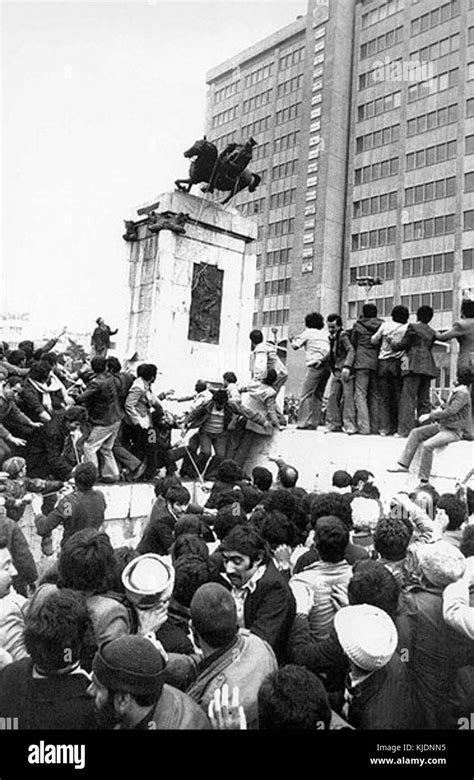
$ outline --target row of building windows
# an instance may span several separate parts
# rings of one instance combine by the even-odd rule
[[[273,91],[271,88],[248,99],[243,101],[243,112],[244,114],[257,109],[264,105],[268,104],[271,100]]]
[[[459,50],[460,42],[460,36],[459,32],[454,34],[414,51],[410,53],[410,57],[412,60],[431,61],[447,55],[448,54]],[[474,30],[474,28],[468,28]]]
[[[455,195],[456,185],[456,178],[455,176],[405,188],[405,206],[409,206],[420,203],[437,199],[449,197]]]
[[[247,137],[256,135],[259,133],[263,132],[269,128],[271,120],[271,116],[268,115],[242,127],[242,136]]]
[[[361,23],[362,29],[364,29],[371,25],[376,23],[402,10],[404,6],[403,0],[388,0],[372,10],[362,14]]]
[[[286,278],[282,279],[274,280],[270,281],[266,281],[264,285],[264,296],[272,295],[276,295],[289,294],[291,287],[291,278]]]
[[[276,112],[275,121],[277,126],[297,118],[300,114],[301,104],[302,103],[298,102],[282,109]]]
[[[434,274],[452,272],[454,261],[454,252],[447,252],[417,256],[402,259],[402,277],[409,277],[430,275]]]
[[[244,85],[246,88],[252,86],[257,83],[265,79],[271,77],[274,65],[273,63],[268,63],[245,75],[244,80]]]
[[[269,223],[268,228],[268,237],[273,237],[288,234],[294,232],[294,225],[295,221],[294,217],[275,222]]]
[[[265,326],[280,325],[287,324],[289,320],[289,309],[283,309],[277,310],[267,311],[263,312],[263,325]]]
[[[239,86],[239,79],[215,91],[214,96],[214,103],[217,103],[237,93]]]
[[[444,72],[429,79],[418,83],[412,84],[408,86],[408,102],[413,102],[416,100],[421,99],[429,95],[437,93],[456,86],[459,80],[459,68],[456,67],[448,71]]]
[[[212,119],[212,128],[217,127],[230,121],[236,118],[237,114],[238,106],[232,106],[232,107],[216,115]]]
[[[456,157],[456,140],[452,140],[419,150],[415,152],[408,153],[406,156],[406,170],[411,170],[442,162]]]
[[[265,198],[263,197],[241,204],[242,212],[244,216],[249,216],[263,212],[265,205]]]
[[[407,125],[407,135],[410,137],[414,135],[435,129],[448,124],[457,122],[458,114],[458,108],[457,104],[452,104],[430,112],[419,115],[408,120]]]
[[[396,243],[396,226],[391,226],[373,230],[352,234],[351,241],[351,251],[356,251],[371,248],[373,248],[390,245]]]
[[[407,307],[410,313],[414,314],[421,305],[428,305],[432,307],[434,311],[451,311],[453,306],[453,290],[446,290],[448,291],[431,292],[402,296],[401,297],[401,304]]]
[[[221,150],[225,148],[228,144],[235,141],[237,136],[237,132],[238,131],[234,130],[229,133],[225,134],[214,139],[213,143]]]
[[[266,256],[266,260],[265,264],[270,267],[274,266],[283,265],[290,263],[291,255],[291,248],[283,248],[273,251],[267,252]]]
[[[277,180],[277,179],[290,176],[296,172],[298,163],[298,159],[293,159],[280,164],[273,167],[272,172],[272,180]]]
[[[410,35],[414,36],[424,32],[460,14],[460,0],[450,0],[450,2],[446,3],[431,11],[413,19],[410,25]]]
[[[269,142],[267,142],[258,145],[253,151],[252,156],[252,160],[255,161],[260,159],[266,157],[269,151],[270,146]]]
[[[291,94],[301,87],[303,82],[303,74],[299,74],[281,83],[277,87],[277,98],[283,97],[287,94]]]
[[[305,51],[305,47],[304,45],[289,53],[284,55],[279,58],[279,69],[282,70],[286,69],[300,62],[304,59]]]
[[[387,297],[385,298],[378,298],[373,301],[377,307],[378,316],[389,316],[393,308],[393,297]],[[361,316],[364,303],[364,300],[354,301],[348,303],[348,315],[351,320]]]
[[[356,138],[356,153],[358,153],[366,151],[386,145],[390,143],[394,143],[398,141],[400,136],[400,124],[396,124]]]
[[[419,220],[409,223],[403,224],[403,241],[410,241],[424,239],[453,233],[455,228],[455,214],[449,214],[436,217],[431,217],[423,220]]]
[[[401,103],[401,91],[396,91],[358,106],[358,122],[368,119],[399,107]]]
[[[360,58],[361,60],[378,53],[402,41],[403,39],[403,26],[399,26],[362,44],[360,48]]]
[[[274,140],[274,153],[280,152],[293,147],[298,144],[299,136],[299,131],[295,131],[291,133],[280,137]]]
[[[354,183],[355,185],[372,181],[394,175],[398,174],[398,157],[393,158],[381,161],[354,170]]]
[[[278,208],[284,206],[289,205],[295,202],[296,194],[296,188],[291,188],[291,189],[276,193],[272,195],[270,199],[270,209]]]
[[[357,218],[360,217],[385,212],[397,208],[397,191],[391,191],[393,192],[385,193],[356,201],[353,204],[353,217]]]
[[[350,269],[350,279],[349,283],[352,284],[357,283],[357,279],[364,276],[379,277],[384,281],[393,280],[394,278],[394,272],[395,264],[393,260],[385,262],[354,267]]]

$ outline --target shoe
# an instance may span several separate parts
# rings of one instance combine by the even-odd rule
[[[335,429],[327,428],[329,429],[325,429],[324,432],[325,434],[329,433],[342,432],[342,428]]]
[[[344,432],[349,436],[354,435],[358,435],[358,431],[354,430],[349,430]]]
[[[406,473],[408,472],[408,468],[398,464],[398,467],[388,468],[387,471],[393,473]]]
[[[379,431],[379,435],[384,437],[389,436],[388,432],[384,431]]]
[[[315,430],[318,428],[315,426],[296,426],[296,429],[299,430]]]
[[[393,436],[395,438],[406,438],[406,436],[397,432],[398,433],[394,433]]]

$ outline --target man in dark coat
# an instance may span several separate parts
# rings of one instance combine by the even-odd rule
[[[29,476],[44,479],[52,478],[66,482],[71,476],[73,468],[81,462],[83,442],[89,431],[87,425],[88,416],[86,409],[80,406],[74,406],[56,415],[50,422],[46,423],[35,437],[28,445],[26,458]]]
[[[357,433],[356,416],[354,401],[354,378],[351,374],[355,352],[347,332],[343,330],[341,317],[337,314],[332,314],[327,317],[330,345],[329,362],[333,377],[331,385],[326,417],[327,427],[327,432],[342,431],[342,422],[345,432],[351,435]]]
[[[60,589],[50,593],[42,603],[29,609],[26,613],[24,639],[29,655],[6,666],[0,673],[0,718],[18,718],[18,728],[24,730],[56,730],[73,729],[80,730],[96,728],[94,704],[87,692],[90,682],[88,675],[80,666],[79,661],[81,647],[89,622],[87,610],[83,594],[69,589]]]
[[[405,334],[401,340],[392,340],[391,344],[394,349],[406,351],[406,366],[402,358],[402,368],[403,384],[399,409],[398,430],[398,436],[406,437],[415,426],[417,417],[431,412],[430,393],[431,380],[439,374],[432,353],[433,344],[437,337],[437,333],[428,324],[433,316],[433,310],[430,306],[424,305],[417,309],[417,323],[409,324]],[[391,341],[389,336],[386,341]]]
[[[93,486],[97,479],[97,471],[94,465],[89,463],[83,463],[76,467],[74,478],[76,485],[75,490],[61,499],[55,508],[46,516],[42,514],[36,516],[35,523],[38,534],[43,537],[42,548],[45,554],[52,554],[51,539],[52,530],[61,524],[65,527],[61,543],[62,547],[73,534],[85,528],[99,528],[104,521],[106,505],[103,493],[99,490],[94,490]]]
[[[236,604],[239,625],[248,629],[253,633],[265,640],[272,646],[279,663],[284,663],[286,658],[287,642],[296,611],[295,600],[287,582],[270,559],[264,541],[258,532],[251,527],[236,525],[223,540],[221,547],[225,570],[221,580],[230,588]]]
[[[166,493],[164,506],[155,502],[150,519],[145,528],[137,549],[140,554],[153,553],[160,555],[168,555],[174,540],[174,530],[177,520],[185,513],[190,501],[190,495],[188,490],[181,486],[172,486]]]
[[[85,391],[76,399],[77,403],[87,408],[92,428],[87,440],[84,444],[84,460],[93,463],[99,470],[98,453],[100,452],[102,457],[101,472],[101,480],[105,482],[116,482],[119,478],[119,470],[113,453],[113,449],[121,423],[121,412],[116,385],[113,377],[106,369],[106,358],[92,358],[91,366],[95,376],[89,383]]]
[[[352,333],[352,342],[355,352],[353,367],[355,375],[355,403],[357,415],[357,424],[361,435],[378,434],[379,430],[379,415],[380,393],[377,371],[379,346],[371,344],[371,338],[377,331],[384,321],[377,316],[377,307],[373,304],[365,304],[362,311],[362,315],[355,324]]]
[[[95,328],[91,337],[92,352],[91,357],[107,357],[107,352],[111,344],[110,337],[118,332],[118,329],[112,330],[104,321],[100,316],[96,321],[97,327]]]

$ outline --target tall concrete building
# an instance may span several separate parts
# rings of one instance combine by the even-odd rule
[[[430,304],[435,312],[432,326],[447,329],[458,316],[462,295],[474,296],[474,52],[474,0],[360,0],[355,9],[351,116],[347,199],[347,222],[345,264],[343,283],[343,312],[351,325],[360,312],[366,293],[357,283],[357,277],[380,277],[383,283],[372,290],[381,315],[389,315],[393,304],[405,304],[413,317],[419,305]],[[456,344],[453,349],[437,347],[437,361],[441,368],[438,385],[445,390],[453,378]]]
[[[255,288],[254,325],[270,335],[272,328],[276,328],[278,341],[284,345],[289,334],[296,334],[304,328],[304,314],[317,309],[327,312],[340,310],[344,249],[346,186],[350,101],[354,0],[310,0],[307,15],[214,68],[207,74],[208,94],[206,132],[221,152],[228,142],[254,137],[258,142],[250,168],[262,175],[262,182],[254,194],[241,193],[233,201],[245,215],[255,218],[258,224],[257,257],[257,282]],[[287,391],[298,391],[305,362],[291,350],[288,354],[289,379]]]
[[[258,231],[254,323],[269,335],[275,326],[280,343],[303,328],[304,315],[311,310],[340,311],[349,327],[355,322],[367,297],[376,301],[381,316],[388,316],[394,304],[408,305],[412,320],[419,305],[427,303],[435,310],[432,326],[445,329],[458,317],[462,296],[474,297],[474,0],[309,0],[307,15],[208,72],[207,136],[222,149],[228,142],[254,136],[258,142],[251,167],[264,177],[255,194],[241,193],[233,202],[258,221]],[[441,369],[438,385],[444,392],[453,378],[457,348],[456,342],[436,348],[436,359]],[[288,392],[297,392],[304,367],[300,356],[288,350]],[[363,276],[381,279],[369,292],[357,283]]]

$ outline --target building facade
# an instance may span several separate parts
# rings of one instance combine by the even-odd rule
[[[389,0],[361,0],[356,5],[355,16],[350,141],[347,186],[347,222],[345,264],[343,283],[343,308],[350,326],[359,314],[367,292],[357,284],[358,277],[379,277],[382,283],[371,290],[381,316],[388,316],[394,303],[407,305],[413,320],[419,305],[430,304],[435,311],[432,326],[446,330],[458,316],[462,296],[473,297],[474,273],[474,0]],[[437,348],[437,361],[441,369],[439,386],[445,389],[453,378],[456,345]]]
[[[232,201],[245,215],[255,219],[258,225],[257,256],[257,273],[253,324],[271,337],[273,333],[284,349],[288,337],[303,330],[305,313],[319,309],[326,312],[340,310],[344,250],[345,201],[350,100],[353,17],[353,0],[310,0],[306,16],[218,66],[207,74],[208,93],[206,133],[221,152],[228,142],[254,137],[257,143],[250,168],[262,176],[262,182],[254,194],[241,193]],[[297,391],[305,368],[302,356],[290,350],[287,357],[289,371],[288,392]]]
[[[462,296],[474,297],[474,0],[309,0],[307,15],[217,67],[208,74],[207,135],[222,150],[227,143],[253,136],[258,142],[251,167],[263,177],[260,187],[251,195],[242,192],[233,202],[258,224],[254,324],[285,347],[287,337],[301,331],[308,311],[341,312],[349,327],[353,325],[366,299],[375,300],[381,316],[389,316],[394,304],[407,304],[413,320],[418,306],[426,303],[434,308],[433,327],[445,329],[458,317]],[[436,347],[440,374],[438,386],[444,390],[453,378],[457,344]],[[286,392],[296,392],[304,369],[302,358],[290,349],[287,358],[290,376]],[[380,281],[369,292],[360,282],[364,276]]]

